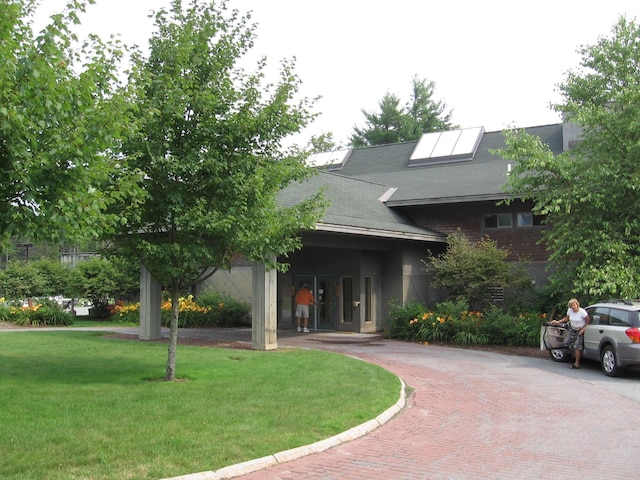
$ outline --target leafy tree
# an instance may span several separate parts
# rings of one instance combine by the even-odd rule
[[[582,139],[571,149],[556,156],[537,138],[517,129],[505,132],[507,147],[499,152],[504,158],[514,160],[515,164],[506,184],[506,191],[519,198],[535,200],[535,214],[546,215],[548,227],[543,239],[548,246],[553,267],[550,278],[556,289],[563,291],[570,289],[584,300],[606,297],[637,297],[640,287],[640,212],[637,208],[640,198],[640,44],[640,29],[634,22],[621,17],[608,37],[602,37],[593,45],[579,48],[582,58],[579,68],[568,73],[564,82],[558,86],[562,101],[552,106],[555,111],[563,113],[567,119],[582,129]]]
[[[69,292],[69,282],[70,270],[69,266],[62,263],[57,259],[42,258],[28,263],[38,271],[44,282],[45,287],[39,295],[48,296],[59,296],[57,295],[67,296]]]
[[[115,199],[135,190],[136,174],[125,169],[121,160],[108,154],[129,121],[126,115],[126,96],[121,94],[117,76],[122,51],[117,43],[104,43],[93,36],[76,49],[72,47],[78,41],[70,28],[79,22],[79,16],[93,0],[70,0],[64,12],[51,17],[50,23],[36,36],[32,31],[32,17],[37,8],[38,0],[0,0],[0,150],[0,239],[24,235],[35,241],[42,239],[57,242],[63,239],[96,236],[122,218],[122,210],[106,217],[105,210]],[[136,208],[133,200],[126,208]]]
[[[475,244],[471,243],[460,231],[448,236],[448,248],[444,254],[437,256],[431,256],[424,262],[428,271],[433,273],[434,286],[445,289],[453,299],[467,301],[472,308],[482,310],[492,304],[492,289],[499,287],[506,287],[515,291],[521,291],[529,287],[531,283],[522,269],[507,262],[507,258],[510,254],[509,250],[498,247],[496,242],[487,237],[483,237]]]
[[[305,180],[314,172],[303,164],[307,153],[295,147],[283,150],[282,139],[297,132],[314,117],[306,110],[312,102],[304,99],[293,105],[299,83],[291,61],[282,61],[279,81],[274,85],[263,86],[265,60],[258,61],[256,73],[249,75],[236,64],[253,44],[255,26],[248,23],[250,18],[234,10],[227,15],[226,3],[194,2],[184,10],[180,0],[174,0],[169,11],[162,9],[155,17],[156,31],[151,38],[149,58],[137,57],[137,74],[132,80],[137,88],[136,127],[124,144],[125,155],[135,158],[134,166],[144,171],[144,187],[149,197],[121,229],[116,244],[122,251],[139,259],[170,295],[172,306],[166,380],[174,380],[177,339],[179,297],[182,292],[219,268],[229,268],[233,254],[240,254],[273,267],[282,268],[274,259],[301,246],[300,232],[315,225],[322,211],[321,196],[306,199],[294,208],[280,208],[275,201],[278,192],[292,182]]]
[[[137,268],[133,271],[125,266],[127,262],[121,259],[109,259],[98,256],[79,262],[71,272],[69,283],[71,296],[88,299],[92,304],[95,316],[103,318],[109,315],[107,308],[110,299],[125,296],[139,287],[139,269]]]
[[[59,261],[45,258],[29,262],[13,261],[8,263],[6,269],[0,271],[0,289],[2,295],[15,300],[36,297],[50,297],[60,295],[65,295],[69,293],[69,279],[70,269]]]
[[[6,269],[0,271],[0,288],[3,296],[13,300],[22,300],[43,295],[47,288],[45,279],[40,273],[35,263],[29,262],[9,262]]]
[[[355,147],[359,147],[388,144],[419,139],[423,133],[450,129],[455,127],[450,123],[452,112],[446,112],[446,104],[441,101],[432,100],[435,92],[435,83],[415,76],[412,80],[412,88],[411,99],[404,107],[400,107],[400,98],[388,92],[379,102],[380,113],[375,113],[362,110],[366,120],[366,126],[362,128],[355,127],[351,139],[351,144]]]
[[[342,148],[339,144],[335,142],[332,132],[324,132],[316,136],[312,136],[307,145],[307,149],[308,149],[310,153],[321,153],[328,152]]]
[[[379,109],[379,113],[369,112],[362,108],[362,112],[366,120],[366,126],[362,128],[354,127],[354,132],[351,138],[351,144],[355,147],[359,147],[397,143],[407,139],[401,137],[402,128],[404,121],[404,113],[400,105],[400,98],[388,92],[378,103]]]
[[[455,128],[451,123],[452,111],[446,112],[446,105],[441,101],[434,101],[433,97],[435,93],[435,82],[424,79],[420,79],[416,76],[412,81],[412,89],[411,100],[406,106],[402,126],[402,141],[419,139],[423,133],[445,130]]]

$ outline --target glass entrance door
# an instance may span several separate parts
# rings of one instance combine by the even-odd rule
[[[294,280],[295,290],[299,289],[301,285],[306,283],[313,294],[316,304],[309,307],[310,312],[309,328],[316,330],[337,330],[338,311],[337,304],[337,277],[333,276],[296,276]]]

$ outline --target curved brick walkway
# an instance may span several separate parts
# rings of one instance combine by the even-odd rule
[[[275,479],[369,480],[458,479],[559,479],[592,478],[622,479],[639,478],[636,456],[640,448],[640,403],[583,379],[588,368],[567,373],[567,366],[542,359],[527,359],[484,352],[416,345],[393,341],[381,341],[371,344],[349,344],[315,343],[311,346],[343,353],[380,365],[401,377],[414,392],[408,397],[406,409],[382,426],[365,436],[327,450],[235,478],[246,480]],[[280,340],[281,346],[297,342]]]

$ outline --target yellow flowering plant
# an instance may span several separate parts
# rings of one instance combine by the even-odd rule
[[[227,297],[223,297],[218,294],[214,296],[202,294],[197,299],[192,295],[180,297],[178,306],[179,310],[179,328],[192,327],[235,326],[250,326],[251,323],[248,306]],[[134,303],[128,304],[120,303],[110,308],[112,320],[120,322],[139,322],[140,303]],[[161,305],[161,321],[164,326],[169,324],[171,316],[171,302],[165,299]]]

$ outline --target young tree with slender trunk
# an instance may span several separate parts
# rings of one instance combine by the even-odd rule
[[[302,200],[295,208],[282,208],[275,202],[278,192],[292,182],[303,181],[314,172],[303,164],[307,153],[295,147],[284,148],[283,140],[306,125],[314,116],[307,110],[313,102],[306,99],[293,103],[299,84],[292,61],[282,61],[278,82],[264,86],[266,62],[261,58],[254,74],[248,74],[238,65],[253,44],[255,26],[249,24],[250,16],[228,10],[226,2],[191,2],[187,8],[178,0],[174,0],[169,10],[160,10],[155,17],[156,30],[151,39],[149,57],[138,56],[132,82],[136,89],[135,126],[124,145],[125,156],[136,159],[132,165],[144,172],[143,186],[149,198],[120,230],[116,245],[122,250],[136,256],[170,295],[172,307],[166,381],[175,379],[176,352],[180,295],[219,268],[230,268],[232,255],[239,254],[276,268],[284,268],[275,259],[301,246],[300,232],[314,226],[323,211],[319,195]]]

